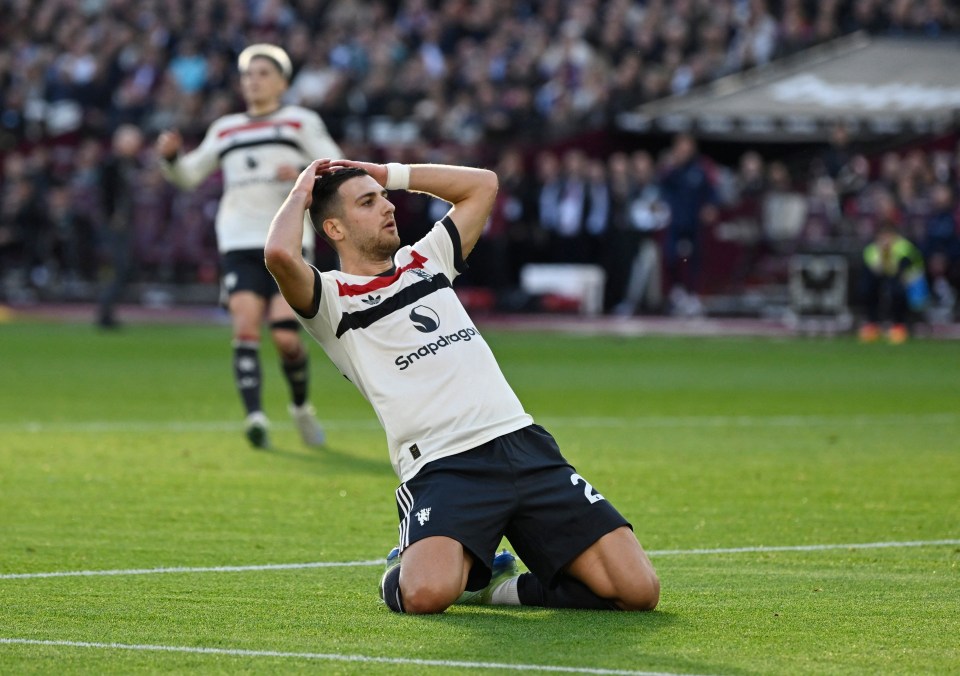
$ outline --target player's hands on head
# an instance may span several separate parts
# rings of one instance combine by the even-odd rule
[[[356,168],[363,169],[381,185],[384,186],[387,180],[387,172],[386,165],[374,163],[364,162],[342,159],[330,161],[329,166],[332,170],[347,168]]]
[[[313,161],[300,173],[293,188],[292,193],[301,192],[306,196],[304,208],[308,209],[312,202],[312,196],[313,186],[317,177],[333,172],[348,168],[356,168],[365,169],[380,185],[385,185],[387,178],[387,170],[385,165],[373,163],[339,159],[320,158]]]

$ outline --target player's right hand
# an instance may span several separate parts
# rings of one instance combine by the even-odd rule
[[[291,195],[298,192],[304,195],[305,199],[304,205],[304,209],[308,209],[312,202],[312,197],[313,187],[317,177],[330,170],[330,164],[331,160],[327,158],[313,160],[299,175],[291,191]]]
[[[167,130],[162,132],[158,137],[155,146],[156,151],[160,156],[169,161],[175,158],[182,146],[182,138],[179,132],[175,130]]]

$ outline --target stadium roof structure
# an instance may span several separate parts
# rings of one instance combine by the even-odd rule
[[[617,117],[620,129],[641,133],[674,133],[683,131],[713,139],[791,142],[804,142],[825,140],[833,123],[844,121],[853,137],[864,138],[941,133],[960,123],[960,40],[877,37],[856,33],[740,74],[728,76],[685,94],[651,102]]]

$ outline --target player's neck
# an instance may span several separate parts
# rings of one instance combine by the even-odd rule
[[[365,258],[351,256],[345,257],[340,255],[340,267],[341,271],[347,274],[362,276],[377,276],[389,271],[394,268],[394,262],[391,257],[381,260],[373,260]]]
[[[277,101],[271,100],[272,101],[256,102],[249,102],[246,112],[249,117],[263,117],[271,114],[277,111],[282,107],[282,103]]]

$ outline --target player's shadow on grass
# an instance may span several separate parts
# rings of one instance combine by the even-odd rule
[[[328,445],[314,449],[302,449],[292,450],[279,447],[274,447],[264,452],[269,455],[285,459],[298,461],[314,468],[319,472],[339,471],[346,473],[359,473],[394,476],[393,470],[387,458],[370,458],[362,456],[348,450],[343,450]]]
[[[625,647],[636,646],[636,662],[628,668],[659,672],[714,673],[737,674],[726,665],[713,665],[664,654],[663,647],[666,637],[653,641],[651,636],[663,632],[690,632],[684,617],[668,611],[627,613],[583,610],[563,610],[509,606],[480,606],[460,607],[454,606],[441,615],[417,616],[418,621],[442,623],[446,630],[454,629],[477,645],[498,645],[498,661],[514,665],[525,664],[550,665],[549,661],[532,658],[530,640],[534,635],[538,651],[554,652],[549,646],[556,647],[555,654],[564,656],[563,663],[555,666],[597,669],[601,668],[622,669],[624,665],[578,664],[568,656],[577,652],[577,646],[582,646],[585,660],[600,646],[615,646],[614,654],[622,654]],[[649,650],[645,649],[645,644],[660,646]]]

